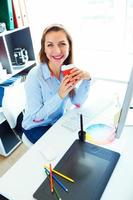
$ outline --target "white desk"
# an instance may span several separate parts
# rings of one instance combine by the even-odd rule
[[[44,172],[43,165],[49,162],[41,156],[40,151],[42,152],[44,148],[50,147],[55,149],[56,155],[58,155],[54,161],[52,161],[52,165],[55,166],[62,156],[70,146],[77,137],[77,133],[73,133],[65,128],[61,127],[60,124],[61,120],[46,133],[35,145],[33,145],[25,155],[0,179],[0,192],[6,194],[12,200],[32,200],[33,198],[32,196],[35,191],[43,181],[46,177]],[[122,151],[121,152],[121,156],[119,161],[110,179],[101,199],[102,200],[133,200],[133,192],[132,188],[133,182],[133,160],[132,156],[133,148],[133,127],[129,127],[124,129],[123,133],[120,139],[114,141],[114,145],[113,143],[106,147],[110,148]]]
[[[44,172],[43,166],[48,163],[48,160],[44,158],[45,157],[41,155],[46,152],[45,150],[47,149],[47,157],[49,154],[49,148],[53,149],[55,153],[56,157],[51,162],[53,167],[55,166],[70,146],[74,140],[78,138],[77,132],[73,132],[66,128],[61,125],[64,118],[61,118],[41,139],[26,152],[24,156],[20,158],[12,168],[7,171],[7,173],[0,178],[0,192],[7,195],[11,200],[33,200],[32,196],[35,191],[44,180],[46,176]],[[105,146],[106,147],[120,152],[121,156],[101,198],[101,200],[133,200],[133,192],[132,188],[133,184],[133,127],[125,127],[121,136],[120,139],[116,139],[113,143]]]

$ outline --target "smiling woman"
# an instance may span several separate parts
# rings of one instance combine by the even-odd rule
[[[41,47],[39,53],[39,64],[30,71],[26,79],[25,86],[27,104],[26,105],[23,123],[24,132],[28,139],[33,143],[35,143],[55,122],[63,115],[66,110],[66,105],[69,99],[73,105],[82,105],[87,98],[90,85],[90,75],[88,71],[84,71],[73,64],[70,74],[64,76],[61,69],[63,65],[68,65],[73,63],[73,46],[72,39],[70,35],[62,25],[58,24],[54,24],[47,27],[43,32],[41,40]]]

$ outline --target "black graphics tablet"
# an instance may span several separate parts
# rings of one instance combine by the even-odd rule
[[[8,199],[4,196],[1,194],[0,195],[0,200],[10,200]]]
[[[81,142],[80,140],[76,140],[68,150],[60,161],[55,168],[57,171],[67,176],[72,178],[75,182],[73,183],[57,175],[56,176],[66,187],[68,190],[68,192],[65,192],[54,180],[54,184],[62,200],[99,200],[115,167],[120,156],[120,154],[116,152],[100,147],[96,145],[85,142]],[[34,194],[34,198],[38,200],[57,200],[57,196],[56,195],[51,193],[50,190],[50,185],[49,180],[50,179],[46,178],[43,183],[42,183]]]

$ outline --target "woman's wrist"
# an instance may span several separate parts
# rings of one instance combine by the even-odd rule
[[[85,72],[85,76],[84,80],[86,80],[90,81],[91,80],[91,76],[90,76],[89,72]]]

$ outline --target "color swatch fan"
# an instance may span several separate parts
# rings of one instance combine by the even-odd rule
[[[100,123],[98,124],[94,124],[90,125],[87,129],[86,127],[86,140],[94,144],[103,145],[110,143],[113,141],[114,141],[115,137],[115,128],[112,127],[105,124]]]

